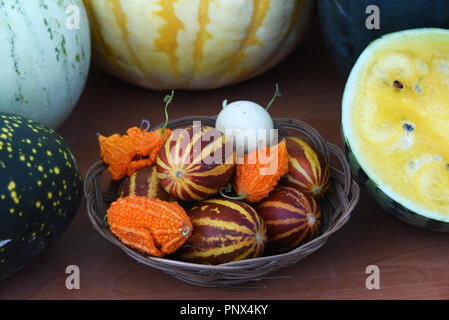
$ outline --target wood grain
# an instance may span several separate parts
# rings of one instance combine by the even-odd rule
[[[211,289],[196,287],[183,283],[162,272],[138,264],[119,249],[100,237],[89,223],[85,209],[81,207],[76,217],[64,235],[38,258],[12,278],[0,284],[0,299],[251,299],[449,299],[449,235],[432,232],[402,223],[381,210],[363,191],[361,200],[350,221],[344,228],[331,237],[325,246],[300,263],[275,274],[273,279],[254,284],[265,288],[249,292],[238,292],[222,289]],[[322,42],[316,18],[306,41],[283,63],[262,76],[244,83],[220,89],[198,92],[178,91],[169,110],[170,117],[175,118],[190,114],[213,115],[219,112],[223,100],[252,100],[264,105],[271,99],[277,81],[284,96],[270,108],[271,116],[296,118],[307,122],[320,131],[326,140],[341,145],[340,130],[340,105],[345,79],[339,75]],[[163,121],[163,99],[165,92],[152,91],[133,86],[116,79],[94,66],[86,89],[79,104],[60,132],[74,149],[83,175],[92,164],[99,159],[96,132],[108,135],[140,123],[141,118],[149,119],[155,125]],[[65,287],[65,267],[71,264],[79,266],[81,273],[81,289],[69,291]],[[365,268],[372,263],[380,267],[380,290],[367,290]]]

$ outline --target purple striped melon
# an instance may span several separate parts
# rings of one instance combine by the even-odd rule
[[[261,256],[264,250],[267,239],[266,227],[262,219],[251,206],[241,201],[218,198],[202,201],[186,212],[191,218],[193,229],[192,234],[183,247],[181,247],[178,253],[182,260],[195,263],[215,265],[240,260],[254,258]]]
[[[157,175],[161,184],[169,194],[177,199],[187,201],[195,201],[207,199],[219,192],[222,187],[226,186],[232,177],[235,170],[233,145],[231,140],[214,128],[207,126],[194,125],[183,129],[178,129],[174,130],[171,136],[160,150],[157,159]]]
[[[311,195],[319,199],[326,193],[330,185],[330,172],[328,164],[320,153],[309,143],[297,137],[286,137],[287,150],[289,157],[289,171],[282,180],[281,184],[295,188],[303,192]]]
[[[275,251],[280,251],[289,250],[299,246],[311,240],[317,235],[321,222],[321,212],[315,198],[294,188],[288,187],[279,187],[270,193],[269,197],[264,200],[257,205],[256,209],[264,221],[267,227],[268,239],[267,249]]]
[[[137,171],[132,175],[126,178],[121,186],[119,193],[120,197],[125,197],[129,195],[141,196],[145,196],[149,198],[153,198],[158,199],[165,201],[170,201],[170,196],[160,184],[157,175],[156,166],[152,166],[150,167],[146,167]]]

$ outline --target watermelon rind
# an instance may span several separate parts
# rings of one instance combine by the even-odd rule
[[[427,38],[444,41],[449,43],[449,30],[436,28],[422,28],[407,30],[388,34],[372,42],[362,53],[350,73],[345,88],[342,101],[342,116],[341,128],[345,150],[352,172],[362,186],[372,198],[376,200],[383,209],[401,220],[413,225],[426,228],[430,230],[437,231],[449,232],[449,216],[445,216],[440,213],[431,211],[415,204],[410,200],[397,195],[393,190],[379,181],[372,169],[365,162],[364,155],[358,150],[353,133],[353,124],[351,119],[353,106],[355,105],[356,93],[363,76],[364,68],[380,50],[386,50],[389,44],[400,38],[402,42],[405,37],[423,35]],[[416,41],[414,38],[410,41]]]

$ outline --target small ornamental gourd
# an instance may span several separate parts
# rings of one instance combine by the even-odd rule
[[[157,175],[156,166],[152,166],[150,167],[146,167],[137,171],[130,176],[125,178],[121,186],[119,193],[120,197],[125,197],[129,195],[141,196],[145,196],[149,198],[154,198],[166,201],[170,201],[170,196],[160,184]]]
[[[119,180],[126,175],[130,176],[139,169],[152,165],[156,159],[157,153],[167,137],[171,133],[168,128],[163,135],[160,129],[150,132],[135,127],[128,129],[127,134],[122,136],[118,134],[114,134],[109,137],[99,136],[100,154],[106,164],[108,164],[108,170],[114,180]]]
[[[182,207],[177,202],[167,202],[157,199],[150,199],[144,196],[135,196],[131,195],[124,198],[120,198],[111,204],[110,208],[107,211],[107,217],[110,230],[119,238],[121,242],[140,251],[156,257],[160,257],[174,252],[190,237],[192,230],[192,225],[189,218]]]
[[[227,139],[227,137],[212,127],[199,125],[193,125],[184,129],[176,130],[160,150],[157,160],[157,175],[161,184],[169,194],[177,199],[187,201],[194,201],[203,200],[210,197],[219,192],[221,188],[225,186],[233,176],[235,167],[234,160],[234,152],[232,146],[232,142]]]
[[[270,193],[269,197],[265,199],[256,206],[256,210],[261,216],[267,226],[268,238],[267,249],[275,251],[283,251],[292,249],[311,240],[317,235],[321,222],[321,211],[315,199],[311,196],[289,187],[279,187]]]
[[[229,104],[224,99],[223,108],[217,117],[216,121],[215,128],[224,134],[233,141],[238,157],[267,145],[274,145],[277,141],[277,134],[275,134],[273,121],[268,111],[270,107],[274,102],[277,97],[282,97],[277,84],[274,96],[266,107],[264,107],[252,101],[236,101]]]
[[[241,201],[231,200],[217,198],[203,201],[187,211],[191,219],[194,229],[192,235],[185,244],[177,253],[183,261],[192,262],[202,264],[210,264],[215,265],[233,261],[254,258],[261,256],[264,250],[267,239],[266,227],[262,219],[251,206]]]
[[[288,157],[285,140],[272,147],[266,146],[245,155],[243,159],[237,162],[236,173],[233,185],[235,191],[240,198],[252,203],[257,202],[267,197],[270,191],[274,189],[282,176],[288,172]]]
[[[301,191],[309,194],[319,199],[326,193],[330,186],[330,172],[328,164],[320,153],[309,143],[297,137],[286,137],[286,143],[288,155],[289,167],[288,173],[282,180],[282,184],[296,188]]]
[[[108,164],[108,168],[113,180],[120,180],[126,175],[130,176],[138,170],[152,165],[156,160],[159,151],[167,138],[171,135],[172,131],[166,127],[168,123],[167,107],[172,101],[174,94],[173,90],[171,96],[166,96],[164,102],[166,103],[165,108],[166,121],[163,127],[149,132],[146,129],[134,127],[128,129],[126,135],[114,134],[108,137],[99,135],[100,154],[106,164]],[[142,125],[146,122],[142,120]]]

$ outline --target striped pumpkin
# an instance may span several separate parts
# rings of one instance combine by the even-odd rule
[[[319,229],[321,222],[321,212],[319,206],[314,198],[291,187],[279,187],[271,193],[269,197],[258,204],[256,210],[261,216],[267,226],[268,238],[267,249],[274,250],[286,250],[294,248],[313,239],[316,235]]]
[[[264,222],[253,208],[249,205],[241,201],[222,199],[209,199],[201,202],[186,212],[191,218],[193,227],[193,231],[191,236],[186,243],[178,252],[179,256],[186,261],[203,264],[210,264],[215,265],[229,262],[258,257],[262,255],[267,240],[266,229]]]
[[[330,185],[330,174],[329,165],[322,156],[312,145],[297,137],[286,137],[287,151],[289,155],[289,171],[280,184],[293,187],[303,192],[311,195],[319,199],[326,193]]]
[[[71,113],[79,98],[85,85],[89,69],[91,53],[91,43],[88,18],[81,0],[70,0],[60,1],[56,0],[24,1],[2,0],[0,4],[0,111],[20,115],[26,118],[38,121],[53,129],[57,129]],[[80,20],[78,28],[69,29],[76,20]]]
[[[94,50],[98,63],[113,74],[132,83],[154,89],[196,89],[213,88],[242,81],[258,75],[277,64],[293,50],[302,38],[312,12],[313,0],[148,0],[144,1],[128,0],[84,0],[90,17]]]
[[[194,201],[203,200],[212,196],[218,193],[222,187],[226,186],[233,175],[235,166],[234,161],[234,153],[231,140],[227,140],[225,135],[213,128],[208,126],[203,126],[195,125],[179,130],[174,130],[171,136],[160,150],[157,159],[157,176],[161,184],[169,194],[177,199],[187,201]]]
[[[123,182],[119,193],[121,197],[125,197],[129,195],[141,196],[145,196],[149,198],[154,198],[166,201],[169,201],[170,196],[160,184],[157,175],[156,166],[151,166],[139,170],[129,177],[126,178]]]

